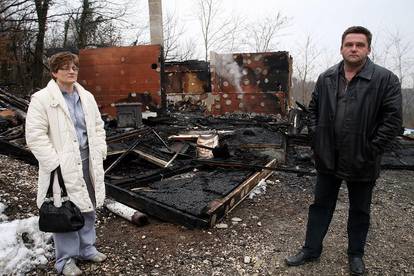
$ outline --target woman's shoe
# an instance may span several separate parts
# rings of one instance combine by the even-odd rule
[[[98,252],[97,253],[97,254],[92,257],[93,258],[87,259],[92,262],[99,263],[104,261],[108,258],[107,257],[104,253]]]
[[[74,259],[70,258],[65,264],[62,271],[62,274],[66,276],[77,276],[82,274],[82,270],[79,269],[76,265]]]

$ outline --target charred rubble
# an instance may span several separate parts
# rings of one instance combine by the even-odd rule
[[[299,176],[313,173],[313,166],[309,135],[307,133],[307,112],[304,106],[291,110],[286,120],[274,115],[263,115],[243,113],[234,113],[217,116],[207,115],[192,108],[190,112],[181,111],[186,104],[179,105],[180,112],[168,112],[154,117],[138,116],[139,123],[128,126],[131,122],[130,118],[125,122],[119,122],[126,117],[114,119],[104,115],[108,147],[108,157],[104,165],[106,172],[106,183],[108,195],[117,201],[163,220],[181,224],[190,227],[212,227],[247,196],[252,189],[262,180],[270,176],[273,170],[280,170],[292,172]],[[24,121],[29,101],[16,97],[1,88],[0,93],[0,153],[21,159],[31,164],[36,164],[36,160],[25,145],[24,134]],[[383,158],[383,167],[390,169],[414,169],[414,143],[412,138],[400,134],[397,140]],[[216,141],[208,146],[199,143],[200,137]],[[211,156],[202,156],[207,153]]]

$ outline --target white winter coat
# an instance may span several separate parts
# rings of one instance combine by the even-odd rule
[[[81,212],[88,212],[93,210],[93,206],[89,196],[85,182],[83,178],[82,164],[76,132],[61,90],[55,81],[51,80],[45,88],[32,95],[26,119],[26,143],[39,162],[39,176],[38,181],[37,204],[39,209],[46,195],[50,179],[50,173],[60,165],[63,177],[69,198],[80,208]],[[96,207],[102,206],[105,196],[103,161],[106,157],[107,149],[102,119],[93,95],[77,83],[74,83],[82,104],[85,117],[89,148],[90,176],[95,189]],[[55,180],[53,189],[55,204],[60,204],[60,191],[59,184]]]

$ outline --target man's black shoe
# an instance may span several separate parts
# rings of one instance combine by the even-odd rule
[[[348,260],[349,262],[349,266],[351,275],[355,275],[360,276],[365,274],[365,266],[362,257],[353,256],[349,256]]]
[[[319,257],[315,257],[311,256],[303,251],[304,250],[300,250],[296,255],[287,257],[285,260],[286,264],[289,266],[297,266],[305,264],[307,262],[311,262],[315,261],[319,259]]]

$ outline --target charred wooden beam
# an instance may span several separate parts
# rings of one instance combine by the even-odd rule
[[[3,89],[0,88],[0,99],[6,102],[12,106],[17,108],[21,110],[26,112],[28,108],[29,104],[29,101],[25,100],[25,99],[14,96],[14,95],[7,92]]]
[[[29,164],[34,165],[38,165],[38,161],[30,151],[16,144],[9,143],[9,142],[2,139],[0,139],[0,154],[11,156],[14,158],[24,161]]]
[[[124,133],[114,135],[107,137],[106,142],[109,144],[118,142],[123,141],[129,139],[131,139],[148,134],[149,132],[150,134],[151,129],[147,127],[144,127],[137,129]]]
[[[267,170],[263,170],[256,173],[251,176],[230,193],[223,198],[217,199],[211,202],[207,207],[205,211],[206,214],[209,218],[209,226],[212,227],[241,202],[247,197],[250,192],[261,180],[269,177],[272,173],[272,171]],[[271,167],[276,164],[276,160],[272,160],[265,165],[265,167]]]
[[[307,170],[302,170],[283,167],[277,167],[256,165],[236,162],[228,161],[230,162],[211,160],[193,159],[192,162],[198,164],[202,164],[208,166],[214,167],[231,168],[240,168],[252,170],[258,170],[260,169],[274,171],[278,171],[291,173],[295,173],[299,175],[315,175],[315,173]]]
[[[106,182],[107,193],[112,197],[126,205],[131,207],[142,211],[148,214],[158,218],[162,220],[174,223],[178,223],[185,226],[189,228],[206,228],[210,225],[206,219],[200,218],[188,213],[178,210],[167,205],[128,190]]]
[[[25,137],[24,136],[24,126],[22,125],[18,125],[20,126],[13,127],[8,129],[0,134],[0,139],[7,140],[7,141],[16,139]]]
[[[138,149],[133,149],[131,152],[148,161],[153,164],[163,168],[167,163],[168,162],[164,160],[147,152],[142,151],[144,150]],[[124,149],[120,150],[113,150],[108,152],[108,156],[113,156],[122,154],[127,151],[127,149]]]
[[[189,172],[195,168],[197,168],[193,165],[185,165],[180,167],[164,168],[159,169],[154,171],[147,174],[144,174],[137,172],[137,175],[135,177],[131,177],[120,179],[113,179],[109,174],[107,177],[110,184],[118,186],[124,188],[128,189],[132,189],[138,187],[142,187],[156,181],[173,176],[177,174]]]
[[[287,136],[286,134],[287,142],[290,145],[299,145],[306,146],[311,144],[311,136],[308,134],[288,134]]]
[[[160,167],[165,167],[167,163],[167,161],[165,161],[150,154],[142,151],[138,149],[134,149],[133,152],[137,154],[142,158],[150,162],[151,163],[156,165]]]
[[[211,134],[213,132],[210,130],[206,131],[189,131],[189,132],[176,135],[172,135],[168,137],[168,139],[173,140],[191,140],[196,139],[201,135]],[[235,132],[232,130],[221,130],[217,131],[214,131],[214,133],[219,134],[225,134],[225,135],[229,134],[233,134]]]

